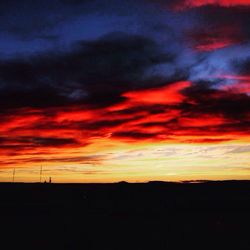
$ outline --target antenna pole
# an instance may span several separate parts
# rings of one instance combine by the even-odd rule
[[[41,184],[42,176],[42,165],[40,168],[40,182]]]
[[[12,181],[14,184],[15,180],[15,167],[13,170],[13,176]]]

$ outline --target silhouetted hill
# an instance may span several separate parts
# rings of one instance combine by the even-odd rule
[[[50,184],[0,183],[0,214],[1,224],[4,231],[2,235],[2,242],[8,243],[10,249],[19,249],[22,245],[34,249],[141,249],[147,248],[154,249],[180,249],[204,245],[199,249],[219,249],[223,247],[238,249],[250,249],[249,225],[250,219],[250,181],[226,181],[220,182],[208,181],[210,182],[186,183],[152,182],[146,183],[130,183],[122,182],[114,184]]]

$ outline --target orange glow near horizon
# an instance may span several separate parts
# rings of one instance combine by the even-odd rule
[[[155,180],[170,181],[196,180],[237,179],[247,179],[250,177],[249,168],[249,144],[242,142],[236,142],[233,144],[225,143],[219,144],[168,144],[160,143],[156,144],[148,143],[132,146],[128,144],[115,143],[111,143],[107,140],[102,142],[99,146],[98,154],[94,149],[94,146],[78,152],[65,152],[64,157],[68,157],[68,162],[62,162],[58,156],[52,155],[48,158],[37,162],[27,163],[19,166],[15,165],[2,169],[1,177],[1,181],[11,181],[13,167],[16,167],[15,181],[26,181],[35,182],[39,181],[39,176],[40,166],[43,166],[42,180],[45,181],[52,177],[53,182],[116,182],[120,181],[139,182],[143,182]],[[91,157],[83,157],[81,151],[91,153]],[[75,160],[78,156],[80,163],[70,162],[70,159]]]
[[[250,147],[250,140],[249,131],[239,128],[238,121],[226,116],[210,113],[200,113],[197,101],[190,98],[185,92],[191,88],[191,82],[182,81],[151,89],[131,91],[122,95],[125,99],[118,104],[100,109],[92,108],[82,105],[77,106],[40,109],[18,109],[10,114],[2,114],[0,131],[4,136],[0,138],[4,142],[0,148],[1,158],[0,163],[1,167],[0,181],[10,181],[13,168],[16,168],[16,181],[38,181],[40,165],[44,166],[43,181],[51,177],[54,182],[111,182],[122,181],[141,182],[155,180],[175,181],[201,179],[241,179],[248,178],[250,169],[249,161]],[[215,102],[232,94],[230,89],[225,88],[210,95]],[[182,105],[191,106],[198,112],[181,111]],[[249,81],[244,76],[236,76],[236,81]],[[237,89],[242,93],[241,86],[236,84],[232,87]]]

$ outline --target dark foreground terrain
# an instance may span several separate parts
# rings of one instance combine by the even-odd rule
[[[1,224],[0,249],[67,249],[71,250],[78,249],[231,249],[250,249],[250,182],[244,181],[228,181],[226,182],[187,183],[178,184],[174,183],[153,182],[145,184],[130,184],[126,183],[108,184],[44,184],[0,183],[0,220]]]

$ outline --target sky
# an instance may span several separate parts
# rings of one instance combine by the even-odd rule
[[[0,4],[0,181],[12,181],[15,168],[15,181],[26,182],[36,182],[40,180],[40,171],[42,166],[42,181],[47,181],[51,177],[53,182],[111,182],[126,181],[130,182],[204,180],[250,179],[250,0],[88,0],[7,0],[2,0]]]

